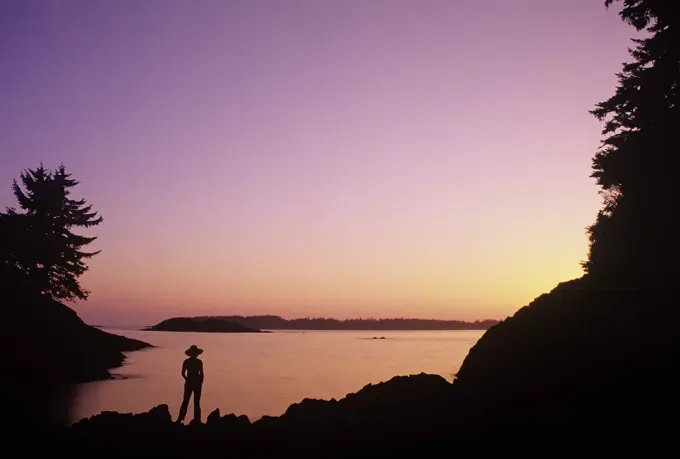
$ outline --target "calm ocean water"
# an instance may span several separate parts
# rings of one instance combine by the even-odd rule
[[[394,376],[424,373],[438,374],[451,381],[472,345],[483,335],[484,331],[277,331],[267,334],[217,334],[154,332],[106,329],[113,333],[143,340],[157,347],[152,349],[129,353],[126,365],[114,371],[121,379],[82,384],[78,387],[69,416],[73,422],[108,410],[133,413],[145,411],[158,404],[168,404],[175,418],[181,402],[183,383],[180,372],[185,350],[193,343],[204,349],[205,379],[201,404],[204,417],[219,406],[221,413],[245,414],[253,421],[264,415],[279,416],[292,404],[305,398],[338,399],[369,384],[385,381]],[[372,340],[374,336],[385,336],[385,340]]]

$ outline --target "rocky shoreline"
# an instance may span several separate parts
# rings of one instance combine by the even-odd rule
[[[210,413],[203,423],[191,422],[185,425],[174,422],[167,405],[160,405],[140,414],[105,412],[60,429],[54,443],[59,449],[86,453],[105,445],[109,454],[151,453],[174,457],[201,454],[236,454],[251,458],[268,457],[315,457],[357,454],[397,455],[405,451],[441,453],[442,448],[450,448],[453,440],[459,447],[480,448],[486,435],[494,436],[500,442],[485,448],[502,447],[504,438],[510,433],[506,425],[501,429],[488,422],[483,428],[480,424],[464,422],[467,408],[456,399],[453,385],[438,375],[420,374],[395,377],[386,382],[368,386],[339,400],[305,399],[289,407],[283,415],[276,417],[265,416],[253,423],[245,415],[221,414],[219,409]]]
[[[679,355],[675,331],[676,320],[657,321],[655,311],[676,311],[659,296],[651,310],[645,290],[611,290],[587,277],[561,284],[488,331],[469,352],[453,384],[436,375],[400,376],[379,384],[370,385],[340,400],[305,400],[291,406],[281,417],[264,417],[252,423],[247,417],[211,412],[203,423],[184,425],[174,423],[167,406],[149,407],[151,411],[135,415],[107,412],[68,426],[50,426],[32,421],[33,411],[24,409],[27,420],[12,425],[20,430],[30,429],[51,441],[54,449],[88,454],[105,444],[107,452],[121,454],[148,452],[170,456],[215,453],[236,453],[250,457],[318,457],[337,453],[395,455],[409,449],[421,454],[424,448],[465,448],[542,450],[546,444],[558,445],[560,450],[626,450],[632,447],[667,448],[675,443],[675,434],[667,421],[680,407],[678,394],[671,373]]]
[[[407,428],[411,431],[403,439],[423,441],[426,434],[430,438],[437,430],[433,428],[446,412],[452,385],[440,376],[421,374],[417,375],[395,377],[384,383],[370,385],[339,400],[306,399],[290,406],[283,415],[276,417],[265,416],[253,423],[245,415],[221,414],[218,409],[209,414],[202,423],[191,422],[186,425],[175,423],[166,404],[154,407],[147,412],[138,414],[106,412],[79,421],[69,426],[61,426],[42,432],[43,437],[49,438],[55,449],[86,453],[105,445],[109,454],[126,454],[145,452],[172,456],[206,454],[218,452],[246,454],[250,457],[268,457],[279,454],[325,454],[343,451],[378,449],[395,444],[395,435]]]
[[[65,384],[109,377],[108,370],[124,362],[123,352],[145,348],[146,344],[109,334],[84,324],[71,309],[58,303],[17,302],[21,312],[5,323],[3,338],[11,340],[8,349],[21,349],[10,362],[12,371],[23,378],[12,379],[10,412],[17,415],[8,432],[32,432],[38,438],[49,440],[53,450],[90,454],[105,445],[107,452],[119,454],[150,452],[171,456],[228,452],[254,457],[326,456],[332,453],[395,455],[409,449],[422,453],[422,448],[498,448],[508,451],[521,438],[532,438],[528,445],[521,442],[522,452],[551,442],[562,450],[568,446],[577,450],[600,448],[607,451],[636,447],[671,448],[676,436],[667,420],[680,409],[679,396],[671,373],[680,356],[676,328],[678,311],[673,298],[658,294],[651,303],[648,289],[614,290],[586,276],[559,285],[492,328],[472,347],[453,383],[434,375],[401,376],[376,385],[370,385],[340,400],[305,400],[291,406],[281,417],[264,417],[252,423],[246,417],[210,412],[204,423],[184,426],[174,423],[167,406],[149,407],[151,411],[137,415],[106,412],[68,426],[46,421],[44,415],[56,409],[48,404],[49,393]]]
[[[3,378],[3,386],[11,395],[8,407],[15,417],[25,422],[39,421],[48,424],[65,422],[74,384],[112,378],[110,370],[121,366],[125,360],[125,353],[153,347],[148,343],[109,333],[85,324],[72,309],[57,301],[25,291],[3,291],[2,297],[6,312],[0,325],[3,347],[14,351],[5,359],[4,371],[13,377]]]
[[[637,428],[622,428],[630,417],[622,418],[620,424],[600,424],[601,418],[584,416],[579,405],[572,413],[562,412],[557,416],[548,415],[523,417],[517,412],[511,422],[498,413],[494,417],[457,391],[455,385],[436,375],[420,374],[395,377],[384,383],[370,385],[339,400],[323,400],[307,399],[292,405],[279,417],[266,416],[252,423],[245,415],[222,414],[217,409],[207,416],[204,423],[191,422],[185,425],[174,422],[167,405],[160,405],[140,414],[105,412],[51,432],[53,448],[74,453],[90,453],[105,447],[108,454],[154,453],[172,457],[202,454],[236,454],[250,458],[269,457],[304,457],[345,456],[349,454],[400,455],[407,451],[413,454],[438,454],[451,449],[483,452],[502,451],[544,452],[558,448],[560,452],[600,451],[609,453],[637,446],[654,449],[664,447],[663,443],[649,444],[650,435],[660,436],[660,431],[646,432]],[[608,431],[620,435],[632,434],[625,442],[613,443]]]
[[[212,412],[205,419],[205,423],[197,425],[193,421],[182,427],[202,428],[219,427],[228,430],[251,427],[254,431],[271,430],[284,430],[291,432],[298,428],[303,428],[307,433],[312,429],[319,431],[329,429],[336,430],[343,426],[359,429],[378,424],[385,426],[399,424],[406,413],[412,418],[428,418],[434,414],[438,407],[429,405],[423,395],[427,393],[427,399],[440,402],[450,395],[452,385],[440,376],[421,374],[417,375],[395,377],[388,381],[378,384],[369,384],[357,392],[349,394],[341,400],[305,399],[289,407],[283,415],[277,417],[265,416],[252,423],[245,415],[237,416],[230,414],[221,416],[218,409]],[[145,419],[155,419],[164,424],[177,426],[172,421],[166,405],[162,405],[140,415],[104,413],[74,423],[70,428],[75,432],[86,432],[103,428],[108,430],[117,425],[119,420],[128,419],[133,423],[146,423]]]

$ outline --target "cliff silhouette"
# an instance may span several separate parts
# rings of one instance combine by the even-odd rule
[[[11,396],[8,401],[14,417],[56,424],[62,422],[66,414],[73,384],[111,378],[109,370],[121,366],[126,358],[123,353],[151,347],[148,343],[105,332],[84,323],[73,310],[61,303],[29,290],[17,289],[15,285],[2,288],[3,319],[0,323],[0,332],[3,348],[12,350],[6,358],[3,367],[3,386]]]
[[[591,276],[585,276],[559,285],[549,293],[542,295],[510,317],[489,330],[471,349],[456,376],[453,386],[458,396],[476,407],[468,422],[485,424],[492,419],[495,424],[513,423],[520,420],[531,425],[565,423],[572,428],[628,432],[640,443],[669,444],[667,414],[677,412],[679,399],[670,374],[680,356],[680,347],[676,339],[678,314],[675,301],[667,290],[655,291],[644,285],[615,288]]]

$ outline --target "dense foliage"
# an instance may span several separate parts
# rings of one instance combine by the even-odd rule
[[[605,0],[606,7],[617,1],[622,2],[621,17],[644,34],[644,38],[634,39],[634,48],[629,50],[633,60],[623,66],[614,95],[597,105],[592,112],[598,119],[604,122],[602,146],[593,159],[593,175],[605,200],[594,224],[588,228],[590,247],[588,259],[583,265],[587,272],[598,276],[652,281],[660,281],[669,273],[667,262],[675,248],[673,213],[676,200],[674,196],[674,156],[680,151],[677,130],[680,125],[678,108],[680,71],[680,3],[676,0]]]
[[[75,234],[71,230],[76,227],[90,228],[101,223],[102,219],[84,199],[76,200],[70,199],[70,190],[78,184],[62,165],[54,171],[46,170],[42,164],[36,169],[24,171],[20,176],[21,184],[15,180],[12,187],[20,209],[8,208],[5,213],[0,214],[0,258],[3,278],[7,281],[17,283],[58,300],[86,299],[89,293],[81,287],[78,279],[88,268],[85,261],[100,252],[87,252],[82,249],[97,238]]]

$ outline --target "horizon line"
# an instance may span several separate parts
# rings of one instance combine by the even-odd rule
[[[505,319],[490,319],[492,318],[471,320],[451,319],[421,318],[415,317],[399,317],[367,318],[355,317],[343,319],[339,319],[332,317],[311,317],[313,316],[287,318],[276,314],[260,314],[250,315],[228,314],[222,315],[207,315],[185,316],[172,316],[153,323],[121,325],[110,325],[99,323],[88,324],[94,327],[100,328],[123,329],[133,329],[137,330],[141,327],[146,327],[155,325],[163,321],[175,318],[217,318],[240,317],[246,318],[259,317],[276,317],[287,321],[302,320],[332,320],[340,322],[347,321],[369,321],[406,320],[423,321],[446,322],[457,322],[469,324],[484,322],[500,322]]]

